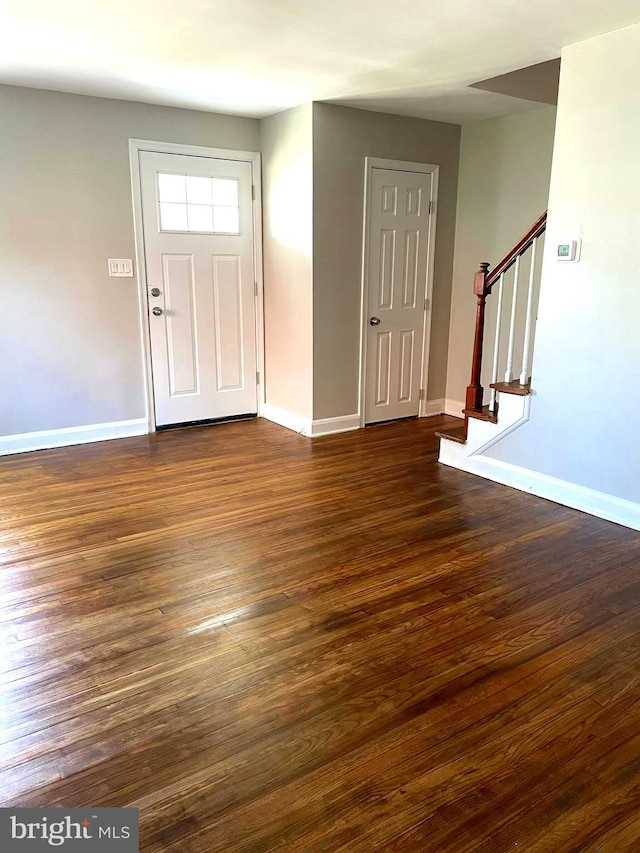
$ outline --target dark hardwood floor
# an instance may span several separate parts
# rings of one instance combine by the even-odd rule
[[[640,850],[640,535],[625,529],[439,465],[434,431],[452,425],[450,418],[395,423],[312,441],[261,420],[185,430],[0,459],[0,650],[0,798],[4,805],[138,806],[145,853],[392,851],[561,853]]]

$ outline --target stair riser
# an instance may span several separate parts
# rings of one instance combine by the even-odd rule
[[[459,463],[470,456],[482,455],[504,437],[528,421],[529,416],[531,397],[506,394],[501,394],[500,399],[498,423],[469,419],[467,440],[465,444],[461,444],[445,439],[441,439],[439,461],[454,467],[459,467]]]

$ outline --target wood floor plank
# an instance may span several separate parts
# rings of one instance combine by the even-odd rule
[[[311,441],[260,419],[0,458],[0,802],[13,805],[137,806],[141,809],[142,849],[148,853],[391,851],[554,851],[638,850],[640,838],[640,536],[634,532],[437,464],[437,432],[455,423],[444,417],[388,424]]]

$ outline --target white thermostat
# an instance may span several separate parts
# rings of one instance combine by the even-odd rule
[[[108,263],[109,277],[133,277],[133,263],[132,259],[108,259]]]
[[[576,240],[568,240],[557,243],[556,258],[560,261],[575,261],[579,260],[579,245],[580,241]]]

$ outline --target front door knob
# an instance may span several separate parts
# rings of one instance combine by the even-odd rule
[[[374,316],[372,316],[369,321],[370,325],[372,326],[376,326],[380,324],[380,319]]]
[[[162,315],[162,309],[159,307],[154,307],[152,310],[153,315],[158,316]]]
[[[160,289],[156,287],[153,287],[150,292],[152,297],[158,297],[162,294],[161,293]]]

